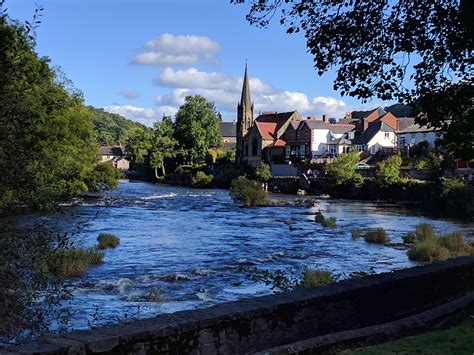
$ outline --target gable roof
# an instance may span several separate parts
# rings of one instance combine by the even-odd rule
[[[386,114],[387,112],[380,107],[377,107],[377,108],[371,111],[366,115],[365,119],[369,119],[369,121],[376,119]]]
[[[287,122],[297,111],[290,111],[292,112],[274,113],[264,113],[259,115],[255,120],[257,122],[270,123],[276,123],[278,127],[278,129],[277,130]]]
[[[100,154],[103,155],[121,156],[124,155],[124,150],[122,146],[101,146],[99,149]]]
[[[363,132],[359,135],[353,139],[352,143],[355,144],[360,144],[360,145],[369,143],[372,138],[380,131],[387,132],[393,132],[395,131],[392,127],[381,121],[377,121],[371,124],[370,124],[368,128]]]
[[[278,123],[274,122],[262,122],[256,121],[255,124],[263,140],[273,140],[276,138],[275,135],[278,129]]]
[[[399,131],[401,131],[414,124],[415,120],[415,118],[413,117],[400,117],[398,118],[399,122]]]
[[[355,125],[349,124],[341,124],[337,123],[339,124],[332,124],[330,125],[330,129],[333,134],[343,134],[354,129],[355,127]]]
[[[237,131],[235,122],[229,122],[221,121],[220,123],[219,121],[219,126],[220,132],[222,137],[236,137],[236,131]]]

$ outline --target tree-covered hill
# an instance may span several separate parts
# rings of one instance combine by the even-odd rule
[[[142,130],[146,128],[144,125],[127,119],[120,115],[107,112],[100,108],[95,108],[89,105],[88,108],[92,114],[92,119],[98,142],[102,145],[106,145],[125,144],[126,139],[132,134],[132,132],[138,129]]]

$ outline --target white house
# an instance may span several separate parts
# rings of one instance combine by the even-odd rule
[[[395,130],[389,125],[382,121],[375,121],[377,122],[370,123],[367,129],[359,134],[359,135],[352,140],[353,145],[354,144],[357,151],[369,151],[372,155],[376,153],[379,149],[384,148],[392,148],[396,147],[397,138]]]
[[[397,137],[398,145],[399,147],[416,145],[421,142],[424,141],[428,142],[429,145],[433,147],[435,144],[436,139],[443,138],[445,133],[440,130],[432,127],[422,126],[414,123],[403,129],[398,132]]]

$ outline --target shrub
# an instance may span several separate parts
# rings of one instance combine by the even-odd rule
[[[318,223],[323,223],[325,219],[324,215],[320,213],[319,213],[315,215],[315,222]]]
[[[98,248],[102,250],[108,248],[113,248],[117,247],[120,243],[120,239],[114,235],[109,233],[100,233],[97,239],[99,243],[98,244]]]
[[[205,187],[207,186],[213,181],[214,177],[212,174],[207,175],[207,174],[202,171],[198,171],[192,178],[192,186],[197,187]]]
[[[393,155],[378,164],[376,175],[375,177],[377,182],[380,186],[388,186],[400,183],[402,181],[400,177],[400,170],[402,163],[402,158],[398,155]]]
[[[248,207],[251,206],[258,206],[268,204],[267,194],[261,189],[260,184],[256,181],[250,180],[243,176],[241,176],[236,179],[232,180],[230,190],[230,194],[234,200]]]
[[[271,174],[271,170],[269,165],[264,162],[261,162],[257,167],[255,171],[255,175],[257,180],[262,182],[266,182],[269,181],[272,175]]]
[[[362,183],[363,179],[362,177],[356,170],[360,160],[358,152],[350,152],[339,157],[325,167],[325,170],[329,179],[333,184],[338,185],[352,183],[357,185]]]
[[[90,266],[102,263],[104,253],[94,248],[83,249],[71,248],[69,249],[58,249],[53,251],[47,261],[47,266],[50,273],[60,276],[71,277],[79,276],[89,268]]]
[[[409,259],[416,261],[430,262],[432,261],[445,260],[449,258],[449,250],[441,245],[437,239],[429,239],[425,240],[416,242],[414,246],[408,251],[408,255]]]
[[[210,165],[215,163],[217,161],[218,155],[218,151],[217,151],[214,149],[208,149],[206,154],[205,159],[206,164]]]
[[[297,288],[304,288],[324,286],[335,282],[336,280],[330,271],[325,270],[321,269],[305,269],[302,273],[301,281],[297,284]]]
[[[375,229],[369,230],[365,232],[364,237],[367,242],[373,243],[384,244],[389,242],[389,239],[384,229],[382,228],[377,228]]]
[[[351,235],[353,239],[354,239],[358,238],[362,236],[362,233],[360,229],[359,229],[356,228],[351,230]]]
[[[456,232],[448,234],[439,237],[439,244],[449,250],[451,256],[455,257],[471,255],[474,251],[474,247],[464,240],[463,235],[459,232]]]
[[[424,223],[422,223],[416,226],[415,232],[410,232],[404,237],[403,238],[403,242],[406,243],[414,243],[418,241],[424,241],[422,240],[432,239],[436,238],[436,235],[432,226],[432,225]]]
[[[327,227],[332,227],[330,228],[336,227],[336,219],[335,217],[331,217],[327,219],[325,219],[321,222],[322,226]]]
[[[161,303],[165,301],[165,297],[163,296],[159,287],[151,287],[147,289],[146,300],[146,302],[155,303]]]

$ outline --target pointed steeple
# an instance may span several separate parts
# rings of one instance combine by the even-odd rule
[[[246,63],[242,90],[242,94],[240,104],[240,106],[248,108],[250,108],[252,104],[251,101],[250,89],[249,85],[248,74],[248,70],[247,63]]]

